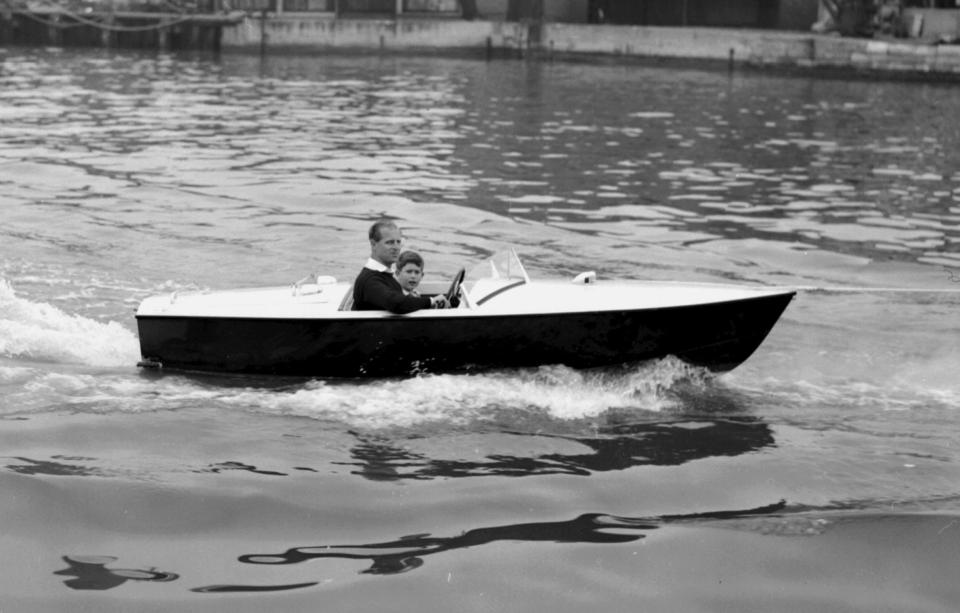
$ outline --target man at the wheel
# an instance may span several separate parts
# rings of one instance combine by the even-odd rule
[[[369,239],[371,247],[371,256],[355,280],[353,290],[353,310],[385,310],[399,314],[407,313],[426,308],[445,308],[449,306],[446,298],[442,295],[430,297],[406,295],[394,275],[394,266],[400,253],[402,242],[402,235],[396,224],[389,220],[381,220],[374,223],[369,230]]]

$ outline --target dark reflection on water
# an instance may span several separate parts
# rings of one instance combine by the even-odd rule
[[[599,429],[596,436],[577,436],[516,432],[505,432],[511,435],[536,438],[541,437],[578,443],[591,451],[579,454],[551,453],[530,457],[511,455],[491,455],[480,461],[432,459],[423,454],[404,449],[389,441],[363,437],[351,450],[352,462],[345,464],[359,467],[353,473],[374,481],[485,476],[534,476],[555,474],[582,475],[648,465],[678,465],[698,459],[720,456],[734,456],[755,451],[776,444],[769,424],[754,417],[738,416],[723,418],[666,419],[650,423],[619,424]]]
[[[153,568],[147,569],[110,569],[106,566],[118,559],[112,556],[62,556],[63,561],[69,566],[52,574],[73,577],[64,581],[65,585],[76,590],[105,590],[115,588],[129,581],[169,582],[178,579],[178,575],[174,573],[159,571]]]
[[[480,546],[501,541],[613,544],[632,542],[645,538],[646,533],[666,524],[715,520],[725,520],[774,515],[786,509],[786,501],[782,501],[757,508],[647,517],[627,517],[596,513],[588,513],[566,521],[511,524],[472,529],[453,537],[433,537],[429,533],[404,536],[391,541],[345,545],[328,545],[291,548],[281,554],[245,554],[237,559],[243,563],[258,565],[289,565],[317,559],[369,560],[371,566],[359,572],[364,574],[387,575],[402,573],[421,567],[426,556],[453,550]],[[171,582],[180,578],[178,574],[150,568],[107,568],[118,559],[113,556],[61,556],[67,567],[52,574],[70,577],[63,584],[75,590],[106,590],[118,587],[129,581]],[[240,584],[216,584],[190,588],[192,592],[209,594],[277,592],[317,586],[319,582],[301,582],[286,584],[264,585]]]
[[[194,472],[203,473],[214,473],[218,474],[227,471],[240,471],[269,476],[287,476],[287,473],[256,468],[256,466],[236,461],[227,461],[222,463],[213,464],[203,469],[197,470]]]
[[[359,442],[350,449],[351,461],[343,464],[358,467],[352,473],[373,481],[418,480],[441,478],[487,476],[523,477],[555,474],[578,475],[623,470],[644,465],[669,466],[712,457],[731,457],[775,446],[776,442],[770,424],[750,414],[748,399],[712,379],[687,378],[660,380],[653,376],[643,381],[655,386],[656,397],[672,400],[676,406],[666,414],[626,408],[611,408],[604,412],[601,423],[538,421],[535,415],[502,407],[483,417],[477,427],[483,430],[490,429],[503,436],[531,439],[531,443],[554,440],[564,447],[571,443],[583,451],[579,453],[558,452],[535,455],[490,454],[481,460],[440,459],[406,448],[401,440],[374,433],[349,431]],[[523,449],[532,446],[522,442]]]
[[[12,472],[27,475],[79,476],[105,476],[102,470],[98,468],[66,463],[58,460],[66,459],[77,461],[88,461],[94,458],[54,456],[54,460],[38,460],[22,457],[13,458],[23,463],[19,464],[9,464],[5,467]]]
[[[238,558],[242,563],[276,565],[296,564],[310,560],[329,558],[369,560],[372,566],[360,572],[368,574],[397,574],[423,566],[423,557],[452,550],[480,546],[499,541],[614,544],[635,541],[645,537],[644,531],[651,531],[666,523],[700,520],[721,520],[776,513],[786,508],[785,500],[774,504],[751,509],[662,516],[644,518],[622,517],[596,513],[584,514],[568,521],[513,524],[472,529],[454,537],[435,537],[425,534],[407,536],[391,541],[350,545],[330,545],[292,548],[280,554],[248,554]]]
[[[304,582],[302,583],[275,585],[228,585],[230,584],[205,586],[191,589],[192,592],[203,593],[258,593],[283,591],[306,588],[318,585],[318,582]]]
[[[720,456],[734,456],[755,451],[775,444],[770,425],[750,416],[710,421],[690,420],[616,426],[610,429],[611,438],[580,438],[570,439],[593,449],[595,453],[572,456],[552,455],[544,457],[561,464],[581,467],[590,472],[620,470],[639,465],[677,465],[698,459]]]

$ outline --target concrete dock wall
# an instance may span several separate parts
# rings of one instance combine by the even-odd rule
[[[544,24],[541,42],[546,51],[558,54],[586,54],[665,58],[721,60],[738,62],[777,63],[793,63],[811,58],[811,35],[797,33],[711,28],[624,26]]]
[[[871,71],[879,71],[921,74],[927,73],[960,75],[960,45],[930,45],[905,42],[823,37],[814,38],[813,65],[822,67],[849,68]]]
[[[264,17],[250,16],[238,24],[225,26],[221,40],[222,50],[242,49],[308,52],[312,50],[339,48],[388,52],[420,51],[543,56],[547,57],[710,60],[745,65],[846,69],[875,72],[960,75],[960,45],[934,45],[920,41],[860,39],[810,33],[724,28],[664,27],[423,19],[355,20],[323,16],[301,16],[285,14]]]
[[[322,16],[300,17],[287,14],[265,18],[251,17],[235,26],[225,28],[221,40],[221,49],[256,49],[299,50],[304,51],[336,48],[363,50],[412,50],[461,51],[481,53],[508,51],[522,51],[529,48],[527,27],[523,24],[507,22],[422,19],[377,20],[371,19],[354,20]]]
[[[576,55],[586,54],[662,58],[717,60],[750,65],[784,66],[806,68],[852,69],[861,71],[960,75],[960,45],[942,45],[906,40],[878,40],[806,33],[710,28],[686,28],[585,26],[546,24],[543,29],[541,44],[549,53]]]
[[[37,44],[59,46],[147,47],[171,50],[199,48],[224,51],[283,52],[306,53],[336,49],[382,53],[448,53],[483,56],[642,60],[690,60],[723,62],[728,64],[820,69],[854,70],[862,72],[960,78],[960,44],[937,44],[919,39],[868,39],[802,32],[724,28],[597,25],[530,21],[474,20],[405,17],[388,19],[348,19],[329,13],[242,13],[195,15],[170,25],[170,15],[139,13],[111,13],[109,24],[124,27],[111,29],[62,11],[48,11],[42,14],[16,11],[0,16],[0,45]],[[960,19],[945,26],[946,30],[960,29]]]

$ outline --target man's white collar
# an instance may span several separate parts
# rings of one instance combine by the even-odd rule
[[[395,264],[388,267],[371,257],[367,261],[364,267],[377,272],[388,272],[393,273],[395,269]]]

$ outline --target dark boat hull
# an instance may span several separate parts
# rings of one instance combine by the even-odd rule
[[[378,377],[559,364],[582,368],[628,364],[673,355],[689,363],[722,372],[734,368],[748,358],[762,342],[793,297],[789,292],[726,302],[650,309],[572,313],[499,315],[451,317],[400,317],[288,319],[139,315],[137,319],[143,359],[166,368],[196,371],[326,377]]]

